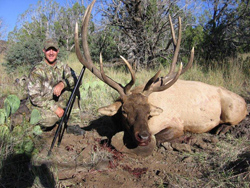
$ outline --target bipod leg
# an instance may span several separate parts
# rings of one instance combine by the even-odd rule
[[[53,138],[51,146],[48,152],[48,156],[52,155],[51,154],[51,152],[54,146],[56,140],[58,136],[61,131],[62,125],[60,125],[64,122],[61,121],[57,128],[54,138]]]

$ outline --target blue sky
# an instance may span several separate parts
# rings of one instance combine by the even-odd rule
[[[3,21],[3,23],[6,27],[6,34],[8,34],[8,32],[13,31],[14,28],[17,22],[18,16],[23,13],[28,9],[31,4],[36,5],[38,1],[39,0],[0,0],[0,17]],[[54,0],[57,2],[61,4],[61,5],[65,5],[67,1],[68,0]]]

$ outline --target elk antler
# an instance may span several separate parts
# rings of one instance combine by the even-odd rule
[[[125,63],[128,67],[131,75],[131,81],[124,87],[107,76],[105,74],[103,70],[102,61],[101,55],[100,58],[100,65],[101,71],[98,70],[93,63],[92,59],[91,58],[87,41],[88,26],[91,13],[93,6],[96,0],[93,0],[92,2],[87,8],[83,17],[82,21],[82,25],[81,29],[82,33],[82,43],[84,54],[85,55],[82,54],[79,46],[78,31],[78,25],[76,22],[75,33],[75,46],[76,54],[80,62],[96,76],[101,80],[114,89],[122,96],[126,95],[129,90],[135,82],[135,75],[133,70],[129,63],[124,59],[126,58],[121,57]]]
[[[171,29],[173,45],[174,45],[174,54],[169,72],[165,77],[158,78],[160,71],[159,71],[148,81],[143,90],[143,94],[147,96],[151,94],[153,92],[157,92],[165,90],[170,87],[178,80],[179,76],[188,70],[192,65],[193,60],[194,56],[194,48],[192,48],[191,53],[191,55],[188,63],[184,69],[182,69],[182,62],[179,69],[176,73],[175,70],[177,61],[180,48],[181,38],[182,31],[181,30],[181,20],[180,16],[178,20],[179,21],[178,34],[178,39],[177,43],[176,40],[173,26],[172,21],[170,15],[169,16],[169,20]]]

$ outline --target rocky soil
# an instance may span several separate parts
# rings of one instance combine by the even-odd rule
[[[212,133],[196,134],[192,134],[188,133],[183,137],[181,142],[171,143],[164,143],[159,147],[155,147],[153,153],[146,157],[137,156],[118,152],[108,144],[107,137],[99,135],[97,130],[88,130],[84,136],[79,136],[64,134],[60,147],[54,147],[51,156],[47,158],[47,153],[50,147],[55,130],[43,134],[42,139],[44,143],[44,147],[33,161],[33,166],[46,166],[48,169],[48,173],[54,181],[54,186],[61,187],[145,187],[240,187],[249,186],[250,178],[250,120],[249,115],[245,120],[235,127],[232,127],[226,134],[216,135]]]
[[[109,122],[106,122],[106,127],[91,127],[87,124],[85,125],[86,133],[83,137],[65,133],[62,139],[60,146],[55,145],[50,156],[47,155],[51,145],[56,129],[43,133],[37,144],[40,149],[35,157],[18,155],[9,160],[18,162],[12,174],[14,178],[13,182],[9,181],[10,177],[7,176],[9,188],[14,186],[18,178],[25,179],[21,187],[58,187],[62,188],[67,187],[95,187],[99,188],[106,187],[118,188],[125,187],[168,187],[172,188],[183,187],[249,187],[250,183],[250,118],[249,116],[238,125],[231,128],[226,134],[216,135],[212,133],[196,134],[187,133],[179,142],[171,143],[164,143],[159,147],[155,147],[152,153],[146,157],[139,156],[118,152],[109,144],[108,139],[104,134],[109,132],[108,127]],[[19,174],[14,174],[17,168],[19,168]],[[20,175],[20,168],[21,164],[23,170]],[[104,125],[104,122],[99,122],[100,125]],[[99,120],[105,121],[101,117]],[[104,131],[101,135],[100,130]],[[91,119],[97,119],[92,117]]]

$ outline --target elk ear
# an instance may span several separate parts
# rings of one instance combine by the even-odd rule
[[[117,112],[121,106],[122,105],[121,101],[116,101],[116,102],[110,105],[99,108],[98,111],[100,113],[103,115],[112,116],[117,113]]]
[[[162,109],[153,105],[150,105],[150,116],[156,116],[160,115],[163,111]]]

